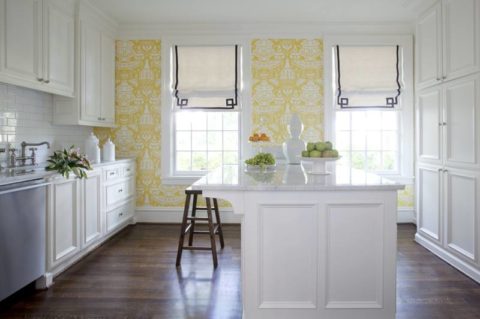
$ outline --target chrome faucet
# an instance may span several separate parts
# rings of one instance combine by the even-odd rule
[[[35,165],[36,163],[36,155],[35,150],[36,152],[37,148],[30,148],[28,149],[32,152],[30,156],[26,156],[26,148],[29,146],[37,146],[46,145],[49,150],[50,148],[50,143],[45,141],[40,143],[28,143],[24,141],[21,144],[22,149],[21,150],[21,156],[19,157],[18,158],[15,154],[15,149],[11,150],[12,152],[10,160],[10,163],[11,167],[15,167],[17,161],[21,161],[22,162],[21,166],[25,166],[25,164],[27,160],[31,160],[31,165]]]

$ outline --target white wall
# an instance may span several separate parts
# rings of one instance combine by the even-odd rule
[[[71,126],[57,126],[52,124],[53,100],[53,95],[33,90],[7,84],[0,83],[0,148],[5,147],[6,143],[10,143],[19,150],[21,141],[34,142],[49,141],[53,147],[47,151],[43,145],[38,150],[38,162],[42,162],[46,160],[49,153],[51,153],[55,150],[72,145],[83,147],[84,141],[91,131],[91,127]],[[4,163],[6,156],[5,154],[0,154],[0,162]]]

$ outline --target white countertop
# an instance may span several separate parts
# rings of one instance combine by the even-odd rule
[[[0,186],[20,182],[28,181],[42,178],[46,180],[59,174],[53,171],[46,171],[45,166],[49,163],[40,163],[36,166],[16,167],[15,170],[18,171],[24,170],[29,171],[33,171],[25,174],[13,175],[8,175],[4,169],[0,174]],[[92,164],[93,169],[102,167],[108,165],[116,164],[120,164],[124,162],[128,162],[133,160],[133,158],[120,158],[115,161],[111,162],[104,162],[100,163]]]
[[[404,185],[382,177],[372,174],[342,166],[333,164],[327,170],[332,174],[324,175],[318,175],[308,174],[308,165],[286,165],[282,164],[277,166],[273,172],[251,172],[245,171],[244,165],[226,165],[210,172],[192,185],[192,189],[203,190],[227,190],[250,191],[323,191],[346,190],[397,190],[404,189]]]

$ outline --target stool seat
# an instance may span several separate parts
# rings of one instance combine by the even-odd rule
[[[212,251],[212,255],[214,268],[217,268],[218,264],[215,237],[217,234],[220,240],[221,248],[224,249],[224,241],[217,199],[213,197],[213,210],[215,214],[216,224],[213,222],[212,211],[211,198],[205,198],[206,203],[206,207],[201,207],[197,206],[198,196],[202,195],[202,190],[193,190],[189,186],[185,191],[186,197],[178,248],[176,263],[176,267],[180,266],[182,254],[183,250],[208,250]],[[203,247],[193,246],[193,234],[198,234],[209,235],[210,239],[210,247]],[[208,226],[208,230],[195,230],[195,225],[203,224]],[[207,211],[207,217],[196,217],[196,211]],[[188,246],[184,246],[185,234],[189,234]],[[189,216],[190,210],[190,203],[193,196],[191,216]],[[197,221],[207,222],[205,223],[197,223]]]

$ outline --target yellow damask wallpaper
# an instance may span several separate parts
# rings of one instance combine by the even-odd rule
[[[137,206],[166,207],[183,207],[185,186],[169,186],[161,184],[161,120],[160,104],[161,90],[161,44],[159,40],[132,40],[116,42],[116,119],[117,127],[113,129],[96,128],[95,133],[103,143],[110,136],[117,147],[117,156],[122,157],[134,156],[137,160]],[[283,40],[255,39],[252,43],[252,118],[254,130],[261,130],[269,134],[275,143],[282,143],[287,137],[286,124],[290,114],[295,113],[299,114],[305,126],[303,138],[307,140],[319,140],[323,138],[323,40],[287,39]],[[413,191],[410,187],[399,194],[399,207],[413,207]],[[244,139],[251,132],[246,132]]]
[[[290,114],[297,113],[300,117],[305,127],[302,137],[306,140],[322,140],[323,134],[323,41],[319,39],[308,40],[304,39],[254,39],[252,44],[252,116],[254,132],[260,131],[268,133],[274,143],[282,143],[288,136],[286,127]]]

